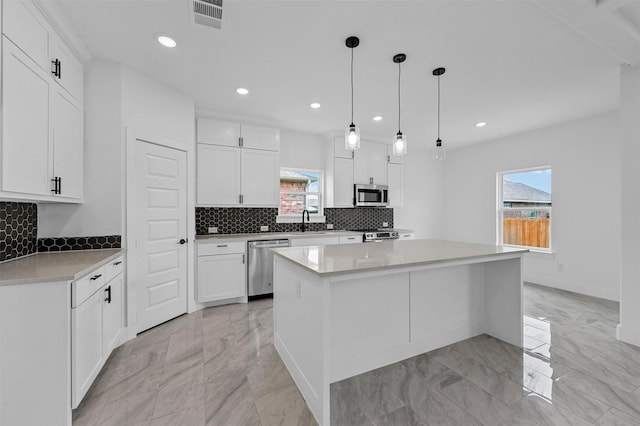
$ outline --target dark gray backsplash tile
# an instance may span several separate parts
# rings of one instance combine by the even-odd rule
[[[33,203],[0,202],[0,261],[4,261],[31,254],[36,252],[37,246],[37,205]]]
[[[61,251],[84,250],[106,249],[121,248],[121,235],[111,235],[109,236],[70,237],[42,238],[38,239],[37,244],[38,252],[52,252]]]
[[[208,234],[208,227],[217,227],[219,234],[254,233],[260,232],[260,226],[269,226],[269,232],[292,232],[300,230],[300,223],[276,223],[278,208],[218,208],[196,207],[196,234],[201,235]],[[324,208],[327,223],[333,224],[335,230],[348,229],[373,229],[382,227],[383,222],[387,222],[389,227],[393,227],[393,209],[389,208]],[[326,224],[322,223],[311,223],[308,229],[313,231],[326,230]]]

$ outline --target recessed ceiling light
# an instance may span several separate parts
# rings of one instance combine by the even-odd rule
[[[244,88],[240,88],[236,89],[236,92],[241,95],[247,95],[249,93],[248,89]]]
[[[314,102],[310,104],[310,107],[314,109],[317,109],[321,107],[321,104],[317,102]]]
[[[478,127],[482,127],[486,126],[487,123],[485,122],[479,122],[475,123],[475,126]]]
[[[373,119],[375,121],[380,121],[384,118],[382,116],[376,115],[378,116],[374,116]]]
[[[169,36],[167,35],[162,34],[158,34],[157,37],[157,41],[162,45],[166,47],[171,48],[175,47],[177,44],[175,40]]]

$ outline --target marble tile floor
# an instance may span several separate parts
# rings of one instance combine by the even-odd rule
[[[525,288],[524,319],[525,349],[520,349],[485,334],[333,384],[331,388],[331,425],[640,425],[640,349],[615,340],[615,328],[618,322],[618,303],[527,284]],[[207,309],[180,317],[146,332],[116,350],[73,416],[74,425],[316,425],[303,399],[273,347],[272,300],[262,300],[245,305],[231,305]]]

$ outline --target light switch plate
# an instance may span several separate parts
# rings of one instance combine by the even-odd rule
[[[218,233],[218,228],[216,227],[208,227],[208,233],[212,234],[213,233]]]
[[[332,230],[334,229],[334,225],[332,224],[326,224],[326,229],[328,230]]]
[[[269,226],[260,226],[260,230],[261,232],[265,232],[269,231]]]

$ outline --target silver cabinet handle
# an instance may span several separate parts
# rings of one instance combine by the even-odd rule
[[[120,265],[122,262],[123,261],[116,261],[118,262],[114,262],[113,265],[116,266]]]
[[[90,280],[96,280],[102,276],[102,274],[98,274],[90,278]]]

